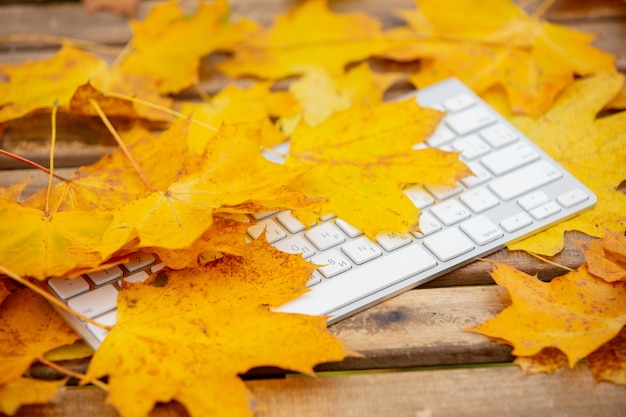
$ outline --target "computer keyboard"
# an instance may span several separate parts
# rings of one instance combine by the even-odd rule
[[[249,216],[248,236],[255,240],[265,231],[268,241],[278,249],[289,253],[300,254],[312,263],[322,265],[313,274],[308,284],[311,291],[275,309],[279,311],[329,316],[330,324],[462,266],[590,207],[596,203],[595,195],[456,79],[449,79],[417,92],[417,100],[422,106],[437,108],[447,113],[433,135],[415,147],[431,147],[460,152],[463,160],[475,175],[459,180],[456,186],[417,185],[406,188],[405,193],[421,211],[420,232],[403,233],[395,232],[382,233],[372,240],[344,220],[328,215],[308,228],[288,212],[260,213]],[[116,318],[115,305],[121,280],[140,282],[164,266],[152,254],[138,253],[126,264],[76,278],[55,278],[48,281],[51,292],[72,308],[104,324],[113,325]],[[105,336],[106,331],[61,312],[71,325],[96,349]]]

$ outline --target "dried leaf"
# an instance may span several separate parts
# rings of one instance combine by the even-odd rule
[[[624,328],[616,337],[592,353],[587,358],[587,363],[594,376],[596,381],[607,381],[621,385],[626,386],[626,328]]]
[[[621,234],[606,230],[604,238],[585,242],[576,242],[583,252],[586,260],[589,272],[600,278],[608,282],[626,281],[626,238]]]
[[[37,380],[29,378],[18,378],[4,385],[0,385],[0,412],[7,415],[12,416],[18,411],[21,406],[31,404],[44,404],[54,401],[59,395],[59,389],[66,384],[67,380],[51,381]]]
[[[531,356],[537,354],[546,348],[557,348],[567,356],[569,366],[573,366],[579,361],[616,336],[626,323],[626,283],[608,283],[590,274],[584,265],[577,270],[546,283],[506,265],[495,264],[492,276],[498,284],[505,287],[511,296],[512,304],[504,310],[496,317],[469,329],[482,334],[504,340],[513,346],[513,354],[517,356]]]
[[[229,256],[202,267],[167,273],[168,283],[164,285],[161,278],[152,285],[135,285],[120,292],[118,303],[118,321],[92,360],[86,380],[108,375],[110,391],[108,400],[124,415],[146,415],[157,401],[177,400],[184,405],[192,416],[227,416],[250,415],[246,387],[237,376],[256,366],[276,366],[310,374],[314,365],[320,362],[340,360],[345,354],[344,348],[326,329],[325,318],[271,312],[269,307],[279,305],[303,293],[313,266],[297,255],[289,255],[275,250],[261,239],[250,243],[252,257],[241,258]]]
[[[519,356],[515,358],[514,363],[518,365],[523,370],[524,374],[529,373],[546,373],[551,374],[562,367],[567,365],[568,359],[566,355],[558,349],[549,347],[543,349],[537,354],[530,356]]]

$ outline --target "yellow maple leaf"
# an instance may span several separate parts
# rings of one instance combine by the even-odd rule
[[[626,281],[626,239],[623,234],[607,230],[603,238],[594,240],[587,242],[576,242],[582,251],[585,257],[589,271],[596,276],[603,279],[608,282]]]
[[[401,191],[406,184],[425,183],[452,184],[457,179],[472,173],[459,159],[457,153],[449,153],[434,149],[412,150],[415,144],[426,139],[436,126],[442,115],[439,111],[419,107],[413,98],[401,101],[386,103],[375,106],[356,106],[344,111],[333,114],[316,128],[301,123],[291,138],[290,153],[285,163],[290,166],[308,166],[312,168],[296,182],[298,188],[308,195],[330,197],[320,210],[324,214],[335,214],[372,237],[383,231],[400,231],[417,230],[419,211]],[[313,220],[296,211],[306,224]]]
[[[0,122],[18,118],[38,109],[49,109],[56,104],[63,106],[68,104],[76,89],[98,73],[107,71],[108,67],[107,63],[95,55],[65,45],[56,54],[49,58],[18,64],[6,64],[0,65],[0,72],[8,77],[8,82],[0,82]]]
[[[543,348],[557,348],[566,355],[570,366],[574,366],[577,362],[616,336],[626,323],[626,283],[608,283],[589,274],[585,265],[576,270],[546,283],[506,265],[495,264],[492,275],[496,283],[506,288],[513,303],[494,318],[468,329],[492,337],[504,340],[513,346],[513,354],[517,356],[530,356],[538,354]]]
[[[525,240],[509,245],[510,250],[524,250],[545,255],[554,255],[562,249],[564,231],[577,230],[596,237],[603,236],[605,229],[620,231],[626,229],[626,196],[617,189],[620,184],[626,177],[626,159],[623,152],[626,147],[626,111],[596,119],[597,114],[612,97],[616,94],[623,82],[623,76],[615,73],[601,73],[577,81],[563,92],[544,116],[535,118],[511,114],[502,104],[502,99],[497,91],[492,90],[485,98],[523,132],[597,195],[598,203],[594,208],[574,218],[558,224]]]
[[[66,384],[67,380],[51,381],[39,380],[28,378],[18,378],[4,385],[0,385],[0,412],[10,416],[14,415],[22,405],[33,404],[43,404],[51,402],[58,398],[60,393],[60,388]]]
[[[194,13],[189,14],[180,8],[177,1],[171,0],[166,3],[153,7],[144,21],[130,23],[133,32],[132,49],[121,64],[121,68],[127,72],[148,77],[155,81],[158,91],[165,94],[177,92],[184,88],[197,83],[200,58],[208,53],[222,49],[230,49],[241,37],[245,32],[256,30],[256,25],[249,21],[241,20],[235,23],[230,23],[228,17],[230,10],[225,0],[217,0],[211,4],[201,1]]]
[[[384,50],[381,26],[377,20],[359,12],[344,14],[336,14],[329,11],[326,0],[312,0],[300,4],[290,11],[277,17],[272,27],[258,32],[246,38],[234,47],[234,58],[218,66],[221,71],[232,77],[247,75],[254,75],[262,78],[275,79],[301,74],[311,69],[324,68],[332,74],[341,74],[347,63],[360,61]]]
[[[61,276],[74,271],[89,269],[100,262],[102,258],[97,248],[112,219],[112,215],[94,211],[88,212],[81,211],[61,212],[50,215],[41,210],[29,207],[23,207],[15,203],[0,200],[0,233],[3,237],[0,253],[0,265],[22,276],[30,276],[41,280],[53,276]]]
[[[30,182],[30,180],[26,180],[19,183],[17,183],[7,187],[0,187],[0,199],[12,201],[17,201],[23,191]]]
[[[108,375],[110,390],[108,400],[124,415],[146,415],[156,402],[178,401],[184,405],[192,416],[250,416],[246,387],[237,376],[256,366],[274,366],[310,374],[314,365],[320,362],[341,360],[346,353],[343,345],[326,330],[325,317],[294,315],[270,312],[270,306],[278,306],[306,291],[306,283],[314,267],[297,255],[290,255],[274,250],[263,238],[250,243],[252,256],[243,258],[229,256],[202,267],[167,273],[167,283],[163,283],[165,273],[161,273],[152,284],[134,285],[121,291],[118,300],[118,321],[94,356],[86,377],[86,381]]]
[[[80,338],[55,311],[46,300],[29,290],[22,289],[8,295],[0,306],[0,387],[20,378],[30,366],[39,356],[52,349],[60,346],[70,344]]]
[[[334,112],[344,110],[354,105],[377,104],[382,103],[384,91],[400,78],[400,74],[392,73],[381,74],[373,72],[367,64],[363,63],[341,74],[334,76],[324,69],[313,69],[308,71],[301,77],[290,84],[289,89],[301,104],[303,108],[301,113],[291,118],[284,118],[278,121],[284,133],[288,136],[292,133],[298,123],[301,119],[311,126],[315,126],[322,122]]]
[[[538,115],[545,111],[560,92],[573,81],[575,75],[587,75],[603,71],[614,70],[614,57],[591,46],[594,37],[559,25],[553,24],[525,14],[519,7],[509,0],[489,0],[476,7],[474,2],[453,0],[416,0],[420,10],[403,11],[402,15],[409,23],[412,30],[402,28],[389,32],[392,38],[400,39],[400,44],[386,53],[386,57],[404,60],[422,58],[422,67],[411,79],[417,85],[422,87],[451,76],[459,78],[477,92],[481,93],[493,86],[501,86],[506,90],[510,107],[517,112]]]

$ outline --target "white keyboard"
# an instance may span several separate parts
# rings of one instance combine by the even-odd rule
[[[330,316],[330,324],[484,256],[592,206],[596,203],[596,196],[461,83],[453,78],[419,91],[417,99],[421,105],[446,111],[447,115],[432,136],[422,145],[461,152],[461,157],[476,175],[461,179],[455,187],[422,185],[409,187],[404,192],[422,212],[420,220],[421,233],[384,233],[371,240],[345,221],[331,216],[321,219],[309,229],[288,212],[264,213],[252,216],[248,235],[255,240],[265,230],[268,241],[282,251],[300,254],[313,263],[323,265],[314,272],[309,282],[310,292],[276,309],[280,311]],[[137,253],[129,264],[74,279],[52,279],[48,281],[52,292],[74,309],[103,323],[111,325],[115,323],[115,306],[120,280],[140,281],[164,266],[149,253]],[[85,323],[66,313],[62,313],[67,320],[93,347],[97,347],[106,335],[105,331]]]

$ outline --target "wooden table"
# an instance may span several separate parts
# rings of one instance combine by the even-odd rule
[[[423,287],[410,291],[332,326],[331,331],[364,356],[321,366],[319,378],[294,377],[265,379],[262,372],[251,372],[247,385],[264,407],[258,414],[262,416],[454,416],[477,415],[527,416],[532,415],[571,416],[626,416],[626,388],[606,383],[595,384],[586,365],[580,364],[570,370],[562,370],[553,375],[525,375],[513,364],[510,348],[462,329],[494,316],[509,303],[507,292],[494,285],[489,275],[490,263],[474,262]],[[105,12],[87,14],[78,3],[6,1],[0,7],[0,36],[16,33],[44,33],[96,41],[118,46],[124,45],[131,35],[125,19]],[[626,72],[626,3],[620,0],[557,0],[545,17],[573,28],[600,34],[596,45],[616,55],[620,72]],[[18,416],[114,416],[117,412],[103,404],[105,393],[93,387],[69,387],[59,404],[22,407]],[[346,0],[330,2],[335,11],[362,10],[381,19],[387,27],[401,22],[391,12],[398,7],[412,7],[411,0]],[[28,129],[16,125],[15,133],[3,139],[2,146],[11,147],[35,159],[47,160],[43,139],[48,132],[37,128],[37,118],[29,121]],[[62,173],[79,164],[90,162],[105,150],[100,144],[89,144],[82,138],[67,137],[57,150],[57,163]],[[281,0],[232,0],[234,15],[245,15],[264,24],[297,2]],[[562,274],[562,270],[523,254],[503,250],[489,257],[546,280]],[[0,44],[0,63],[16,62],[52,54],[55,47],[41,43],[13,44]],[[18,169],[3,157],[0,161],[0,187],[31,175],[30,170]],[[569,233],[565,250],[553,260],[571,267],[578,267],[584,260],[570,239],[584,236]],[[214,93],[227,83],[224,77],[204,72],[201,86],[207,93]],[[170,404],[155,408],[154,416],[186,415],[180,404]],[[139,17],[143,17],[155,2],[145,1],[140,4]],[[407,91],[409,85],[399,85],[389,94],[399,94]]]

